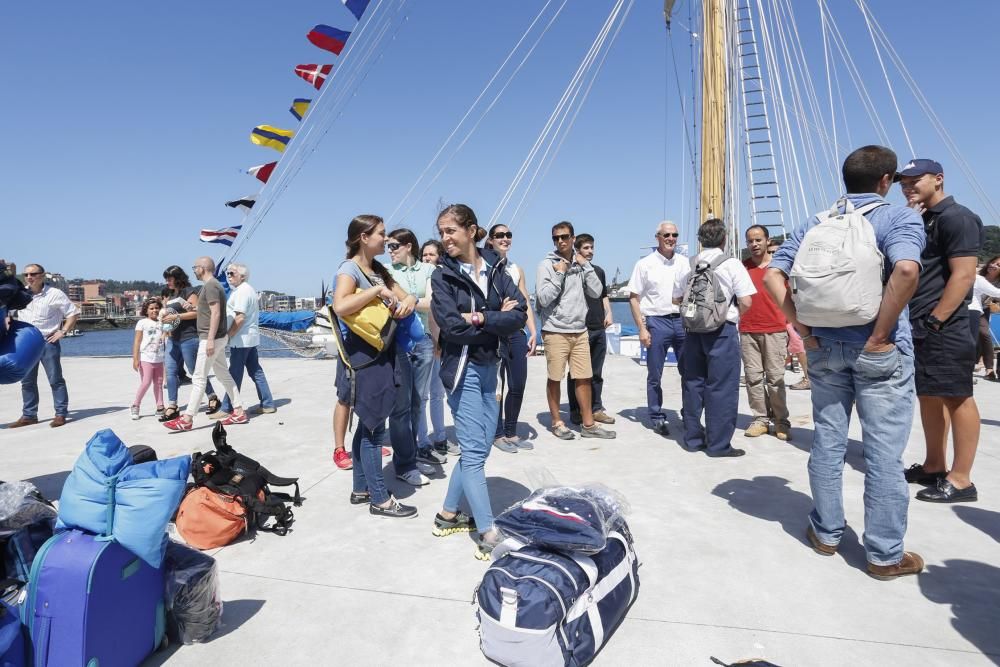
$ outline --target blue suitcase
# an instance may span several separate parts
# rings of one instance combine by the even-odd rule
[[[162,569],[156,569],[109,538],[101,538],[74,529],[56,534],[41,547],[32,565],[21,619],[29,637],[35,667],[134,667],[160,646],[164,635],[164,577]]]
[[[4,602],[0,601],[0,667],[25,667],[24,641],[21,624],[15,609]]]

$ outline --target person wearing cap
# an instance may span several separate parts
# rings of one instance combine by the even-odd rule
[[[915,495],[918,500],[942,503],[973,502],[978,499],[976,488],[970,478],[980,433],[980,416],[973,394],[973,376],[977,347],[969,332],[969,305],[977,267],[977,256],[985,240],[981,218],[945,193],[943,168],[937,161],[915,158],[899,172],[897,179],[910,207],[922,215],[927,238],[921,261],[923,266],[918,287],[909,305],[909,315],[913,331],[915,354],[915,381],[926,445],[925,460],[905,470],[907,482],[928,486]],[[947,443],[950,422],[955,453],[951,471],[947,465]]]

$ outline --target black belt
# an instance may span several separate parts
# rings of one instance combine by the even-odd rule
[[[673,314],[661,315],[651,315],[646,317],[653,317],[674,318],[678,318],[680,317],[679,313],[671,313]]]

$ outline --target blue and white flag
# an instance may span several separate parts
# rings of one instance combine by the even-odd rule
[[[241,229],[241,225],[216,230],[202,229],[200,233],[200,241],[208,243],[220,243],[228,246],[232,246]]]

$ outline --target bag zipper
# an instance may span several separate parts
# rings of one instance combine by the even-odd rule
[[[573,577],[567,568],[556,562],[537,556],[533,556],[516,551],[512,551],[507,554],[513,557],[554,566],[565,574],[567,578],[571,580],[574,584],[578,583],[577,579]]]
[[[45,542],[35,555],[30,572],[26,589],[36,593],[27,597],[26,603],[22,608],[24,613],[22,619],[22,624],[28,627],[29,635],[32,636],[34,621],[35,600],[37,593],[37,589],[39,573],[48,552],[56,542],[60,541],[68,533],[61,533],[54,536]]]

